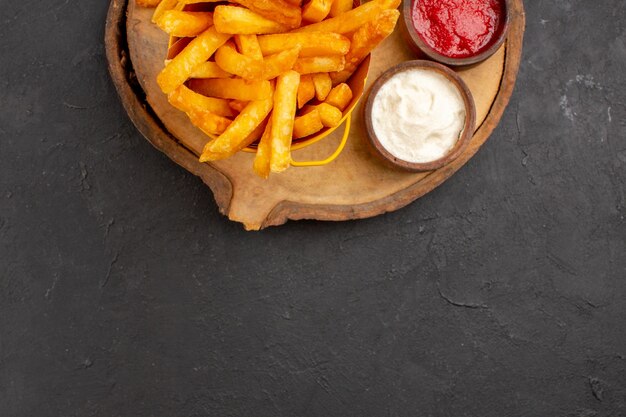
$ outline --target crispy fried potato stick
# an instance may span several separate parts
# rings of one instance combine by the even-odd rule
[[[350,50],[346,56],[346,64],[343,70],[335,73],[331,73],[331,78],[334,85],[347,81],[357,68],[358,66],[374,48],[394,31],[395,25],[401,13],[397,10],[393,9],[383,11],[378,18],[365,24],[356,31],[353,36]]]
[[[223,0],[178,0],[179,3],[184,5],[191,4],[204,3],[208,3],[221,1]]]
[[[353,94],[349,86],[345,83],[341,83],[332,89],[324,103],[326,103],[337,108],[343,112],[353,98]]]
[[[137,5],[142,6],[140,7],[152,8],[156,7],[160,2],[162,0],[136,0]]]
[[[205,96],[232,99],[247,101],[262,100],[272,96],[272,88],[269,81],[248,81],[237,78],[232,79],[193,79],[189,81],[189,87],[193,90]]]
[[[293,132],[293,137],[297,139],[305,137],[316,133],[324,128],[324,126],[321,120],[320,114],[318,110],[314,108],[314,110],[302,116],[296,117],[294,121]]]
[[[179,37],[195,37],[213,25],[213,17],[211,12],[192,12],[173,10],[166,10],[157,21],[157,25],[164,31],[172,36]]]
[[[231,5],[218,5],[215,9],[213,18],[217,31],[221,33],[240,34],[257,34],[278,33],[285,32],[288,27],[245,8]]]
[[[375,19],[384,10],[391,9],[395,9],[400,5],[400,0],[373,0],[354,9],[321,22],[305,26],[295,30],[295,32],[331,32],[343,34],[353,32],[367,22]]]
[[[331,17],[335,17],[352,9],[353,7],[353,0],[333,0],[333,1],[329,15]]]
[[[263,61],[254,59],[237,52],[234,42],[229,41],[217,50],[215,54],[215,60],[219,67],[228,72],[247,80],[260,80],[264,69]]]
[[[297,96],[297,106],[299,110],[307,103],[315,97],[315,87],[313,82],[312,75],[306,74],[301,76],[300,84],[298,89]]]
[[[240,53],[251,58],[258,60],[263,60],[263,56],[258,42],[257,35],[253,34],[249,34],[245,35],[234,35],[235,42]]]
[[[251,133],[244,139],[241,143],[240,149],[238,149],[231,154],[210,152],[210,151],[203,152],[203,154],[208,161],[214,161],[226,159],[232,156],[237,152],[248,146],[261,138],[266,126],[266,119]],[[214,142],[217,139],[213,139]]]
[[[257,152],[254,159],[253,168],[256,174],[265,179],[269,178],[271,162],[271,117],[266,126],[257,148]]]
[[[207,61],[219,47],[223,45],[230,37],[230,35],[217,33],[214,27],[211,27],[189,43],[185,49],[169,62],[165,68],[160,73],[157,78],[157,82],[164,93],[169,94],[185,82],[191,75],[195,67],[202,63]]]
[[[264,61],[264,69],[261,78],[266,80],[270,80],[276,78],[281,74],[292,69],[298,57],[300,48],[297,47],[266,57]]]
[[[295,71],[291,70],[277,77],[276,88],[274,96],[274,109],[272,113],[271,146],[271,172],[281,172],[285,170],[289,167],[291,160],[290,150],[292,140],[294,119],[296,108],[296,99],[298,87],[300,80],[300,74]]]
[[[328,15],[330,11],[333,0],[311,0],[302,8],[302,19],[308,22],[319,22],[325,19]]]
[[[171,104],[178,109],[187,113],[194,112],[192,111],[199,112],[207,111],[216,115],[226,117],[233,117],[234,113],[227,100],[217,98],[207,97],[197,93],[182,85],[168,95],[168,99]]]
[[[320,101],[324,101],[330,92],[332,88],[332,81],[328,73],[318,73],[313,75],[313,81],[315,88],[316,98]]]
[[[342,56],[319,56],[313,57],[298,58],[293,69],[301,74],[308,74],[324,72],[335,72],[343,70],[345,66],[345,58]]]
[[[301,12],[300,7],[295,6],[284,0],[236,0],[236,3],[243,5],[254,12],[266,18],[292,29],[300,27],[301,21]]]
[[[261,50],[264,56],[274,54],[290,48],[300,47],[300,57],[328,56],[337,55],[344,55],[348,53],[350,48],[350,40],[344,36],[336,33],[328,33],[318,32],[316,33],[284,33],[259,36],[258,39]]]
[[[338,108],[326,103],[322,103],[314,106],[307,106],[302,110],[302,114],[305,115],[313,111],[317,111],[319,113],[320,119],[324,127],[337,127],[341,122],[342,116],[342,112]]]
[[[218,135],[223,133],[231,123],[231,120],[207,111],[190,111],[188,116],[193,124],[200,129],[207,135]]]
[[[249,101],[237,100],[230,100],[229,103],[230,108],[239,113],[249,104]]]
[[[336,127],[340,124],[343,114],[338,108],[326,103],[322,103],[315,107],[317,107],[322,123],[325,127]]]
[[[157,5],[152,17],[152,22],[156,24],[157,23],[159,19],[165,11],[174,9],[177,6],[178,2],[177,0],[162,0]]]
[[[200,162],[206,162],[210,160],[215,160],[213,155],[220,155],[227,157],[232,155],[247,146],[259,137],[252,140],[251,134],[261,125],[272,109],[273,103],[273,97],[269,98],[250,102],[220,136],[206,145],[200,158]]]
[[[198,65],[194,68],[190,78],[196,78],[200,79],[205,78],[229,78],[233,75],[221,69],[215,62],[208,61]]]

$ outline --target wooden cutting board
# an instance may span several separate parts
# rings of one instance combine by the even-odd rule
[[[150,22],[152,11],[135,5],[135,0],[112,0],[107,19],[105,40],[110,73],[129,116],[147,140],[181,166],[201,178],[212,190],[221,212],[234,221],[240,222],[250,231],[284,223],[290,219],[346,220],[370,217],[401,208],[439,186],[469,160],[485,142],[498,123],[513,91],[521,57],[525,19],[522,0],[512,1],[510,29],[507,41],[497,53],[481,64],[458,71],[472,92],[477,110],[477,128],[469,146],[459,158],[444,168],[426,173],[407,173],[390,168],[375,157],[368,148],[362,118],[362,100],[353,113],[353,121],[348,144],[335,163],[323,167],[291,168],[282,174],[273,174],[268,181],[257,177],[252,170],[253,154],[243,152],[225,161],[203,164],[197,158],[208,138],[191,124],[185,114],[171,107],[156,84],[156,76],[163,67],[169,37]],[[388,68],[400,62],[417,58],[403,42],[399,28],[373,52],[366,90]],[[342,127],[325,139],[309,147],[293,152],[296,160],[322,160],[334,151],[343,133]]]

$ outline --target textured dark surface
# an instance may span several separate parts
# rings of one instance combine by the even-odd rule
[[[551,416],[626,416],[626,75],[626,9],[623,1],[527,1],[526,45],[517,89],[499,128],[483,149],[449,182],[404,210],[369,220],[337,224],[302,222],[252,234],[218,214],[209,189],[153,149],[131,126],[109,81],[102,42],[106,2],[63,0],[15,2],[0,0],[0,394],[0,417],[284,416]]]

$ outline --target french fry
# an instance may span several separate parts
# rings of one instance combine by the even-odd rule
[[[296,108],[296,99],[300,76],[298,72],[291,70],[280,75],[277,79],[276,86],[276,90],[274,94],[274,109],[272,113],[271,144],[271,172],[281,172],[285,170],[289,167],[291,160],[290,150],[292,140],[294,119]]]
[[[213,17],[211,12],[192,12],[173,10],[167,10],[158,19],[157,24],[161,29],[172,36],[179,37],[195,37],[213,25]]]
[[[225,71],[247,80],[256,80],[260,79],[264,69],[263,62],[249,57],[237,52],[234,42],[229,41],[218,49],[215,54],[215,60],[218,66]]]
[[[269,178],[271,161],[271,117],[266,126],[258,145],[257,150],[253,164],[253,168],[256,174],[265,179]]]
[[[246,145],[240,148],[242,149],[248,146],[257,141],[260,140],[265,130],[270,118],[268,114],[264,120],[246,138],[243,143]]]
[[[330,11],[333,0],[311,0],[302,8],[302,19],[308,22],[319,22],[325,19],[328,15]]]
[[[301,21],[301,11],[299,6],[296,6],[285,0],[236,0],[235,2],[244,6],[254,12],[270,20],[285,26],[291,29],[300,27]]]
[[[312,105],[306,106],[302,109],[302,115],[305,115],[313,111],[317,111],[319,114],[322,123],[324,127],[328,127],[332,128],[338,126],[341,122],[343,114],[338,108],[326,103],[322,103],[317,105],[311,106]]]
[[[240,113],[249,103],[248,101],[238,100],[230,100],[228,104],[230,108],[238,113]]]
[[[317,100],[324,101],[330,92],[332,88],[332,81],[328,73],[318,73],[312,75]]]
[[[206,3],[222,1],[223,0],[178,0],[179,3],[185,5],[202,3]]]
[[[358,66],[374,48],[394,31],[395,25],[401,13],[397,10],[393,9],[383,11],[378,18],[365,24],[356,31],[353,36],[350,50],[346,56],[346,64],[343,70],[330,75],[334,85],[340,83],[347,81],[354,72]]]
[[[315,108],[314,110],[302,116],[296,117],[294,121],[293,130],[293,138],[297,139],[312,135],[312,134],[316,133],[324,128],[321,120],[319,111]]]
[[[206,78],[229,78],[233,75],[222,69],[214,62],[207,61],[195,67],[192,72],[190,78],[199,78],[197,79]]]
[[[312,57],[298,58],[294,66],[294,69],[301,74],[308,74],[324,72],[337,72],[343,70],[345,63],[345,58],[342,56],[318,56],[316,57]]]
[[[366,23],[376,18],[383,10],[391,9],[395,9],[400,5],[400,0],[373,0],[356,8],[332,18],[296,29],[295,32],[331,32],[343,34],[353,32]]]
[[[332,89],[324,103],[329,104],[337,108],[343,112],[353,98],[353,94],[349,86],[345,83],[341,83]]]
[[[206,134],[210,136],[215,135],[219,135],[223,133],[231,123],[231,120],[207,111],[190,111],[188,116],[192,123]]]
[[[350,47],[350,40],[344,36],[336,33],[319,33],[285,33],[264,35],[258,37],[259,45],[264,56],[274,54],[290,48],[300,47],[300,57],[343,55],[348,54]]]
[[[147,8],[153,8],[157,6],[160,2],[162,0],[137,0],[136,2],[139,6]]]
[[[157,5],[152,17],[152,22],[156,24],[157,23],[159,19],[165,11],[174,9],[177,6],[178,2],[177,0],[162,0]]]
[[[231,79],[193,79],[189,81],[189,87],[193,90],[205,96],[250,101],[261,100],[266,99],[272,95],[272,88],[269,81],[248,81],[238,78]]]
[[[189,78],[192,73],[194,68],[200,64],[207,61],[219,47],[223,45],[230,37],[230,35],[216,32],[215,28],[211,27],[189,43],[185,49],[174,58],[167,65],[159,74],[157,78],[157,82],[164,93],[169,94],[185,82]]]
[[[254,132],[265,119],[273,108],[273,97],[269,98],[250,102],[218,138],[210,142],[206,145],[200,158],[200,162],[205,162],[211,160],[212,155],[216,154],[229,156],[249,145],[246,141],[251,139],[250,134]]]
[[[301,78],[297,94],[297,106],[299,110],[307,103],[315,97],[315,87],[313,82],[312,75],[306,74],[301,76]]]
[[[338,109],[338,108],[326,103],[322,103],[316,106],[321,118],[322,124],[326,127],[337,127],[341,122],[343,116],[342,111]]]
[[[240,53],[253,59],[263,61],[263,56],[258,42],[257,35],[253,34],[247,35],[234,35],[235,42]]]
[[[218,5],[215,9],[213,18],[217,31],[222,33],[239,34],[256,34],[279,33],[287,31],[288,27],[279,23],[262,16],[252,11],[242,7],[227,5]]]
[[[232,156],[237,152],[243,149],[261,138],[262,135],[265,130],[268,117],[263,122],[248,135],[245,139],[241,141],[240,145],[229,153],[219,153],[208,151],[203,152],[204,157],[209,161],[214,161],[226,159]],[[211,140],[215,141],[216,139]]]
[[[297,47],[266,57],[263,63],[264,69],[261,78],[267,80],[273,79],[285,72],[292,69],[298,57],[300,48]]]
[[[234,113],[227,100],[204,96],[193,91],[183,85],[182,85],[168,95],[168,100],[173,106],[186,113],[207,111],[216,115],[226,117],[233,117]]]
[[[353,0],[333,0],[330,11],[329,16],[331,17],[335,17],[352,9],[353,7]]]

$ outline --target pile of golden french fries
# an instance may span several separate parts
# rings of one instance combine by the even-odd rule
[[[210,137],[200,157],[201,162],[225,159],[258,141],[253,168],[258,175],[266,179],[271,172],[282,172],[291,164],[291,145],[293,140],[310,136],[326,128],[339,126],[345,109],[353,99],[353,93],[346,82],[362,62],[379,43],[393,32],[399,16],[398,7],[401,0],[372,0],[353,9],[353,0],[310,0],[301,7],[300,0],[234,0],[230,3],[207,0],[136,0],[140,6],[156,7],[152,20],[176,41],[169,50],[177,50],[158,76],[157,82],[171,104],[187,114],[193,124]]]

